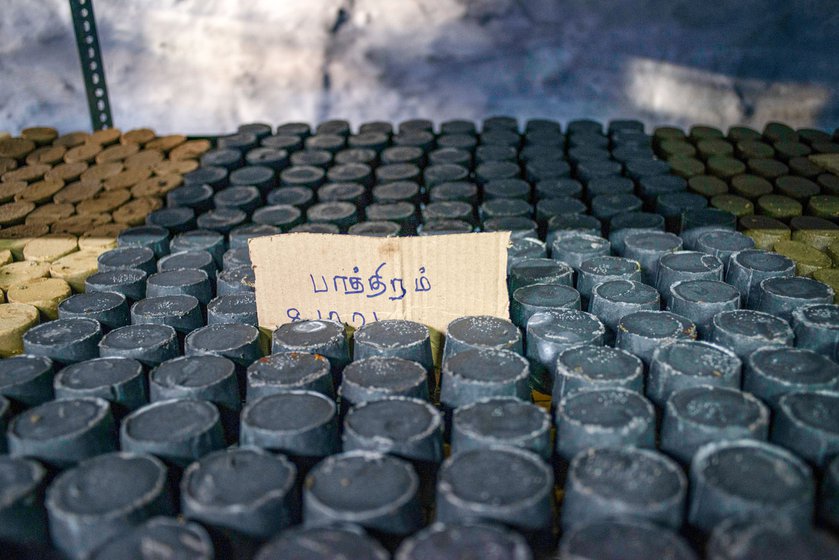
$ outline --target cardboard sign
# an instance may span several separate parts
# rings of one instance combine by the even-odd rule
[[[294,321],[312,319],[331,319],[359,328],[369,322],[384,319],[406,319],[422,323],[443,333],[454,318],[470,315],[487,315],[508,318],[508,296],[506,282],[506,267],[509,232],[460,234],[420,237],[385,238],[307,233],[295,233],[249,239],[249,249],[255,273],[258,317],[260,326],[269,329]]]

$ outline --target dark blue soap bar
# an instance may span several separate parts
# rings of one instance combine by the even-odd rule
[[[744,366],[743,388],[761,399],[774,408],[783,395],[795,392],[832,391],[839,390],[839,366],[831,360],[810,350],[768,346],[754,351],[746,358]]]
[[[131,324],[151,324],[168,325],[180,333],[185,334],[203,326],[204,322],[199,300],[190,295],[172,295],[168,296],[150,297],[136,302],[131,308]]]
[[[143,365],[134,359],[122,357],[103,357],[89,360],[70,365],[60,370],[54,379],[55,398],[98,397],[111,402],[115,409],[121,412],[131,411],[147,403],[148,397]]]
[[[207,324],[210,325],[228,323],[239,323],[258,327],[255,292],[242,292],[242,293],[228,294],[214,298],[207,306]]]
[[[560,557],[578,560],[648,560],[652,558],[666,558],[670,560],[698,560],[697,554],[691,549],[690,545],[675,532],[644,520],[626,517],[609,520],[602,520],[579,525],[564,534],[560,542],[559,551]]]
[[[839,557],[839,544],[835,537],[824,531],[809,527],[803,528],[783,516],[763,514],[744,518],[732,517],[721,522],[713,531],[707,545],[707,559],[712,560],[747,560],[754,559],[777,560],[793,559],[800,560],[819,560]]]
[[[58,315],[60,319],[82,317],[97,320],[104,329],[112,329],[127,325],[130,321],[129,308],[126,296],[120,293],[103,291],[76,294],[62,301],[58,307]]]
[[[167,325],[142,324],[121,327],[106,334],[99,344],[99,354],[103,357],[123,357],[134,358],[149,367],[154,367],[167,360],[176,357],[179,353],[178,338],[175,330]]]
[[[373,357],[352,362],[343,370],[343,378],[337,392],[341,398],[343,408],[388,396],[402,396],[429,400],[429,386],[427,370],[419,363],[398,358]]]
[[[47,538],[47,519],[41,496],[48,472],[36,460],[0,455],[0,541],[19,544],[44,542]]]
[[[207,532],[200,524],[170,517],[161,516],[152,518],[127,532],[121,534],[97,550],[91,560],[131,560],[144,557],[148,550],[163,550],[180,560],[211,560],[215,557],[213,543]]]
[[[552,452],[550,441],[551,420],[549,414],[539,406],[513,397],[493,397],[475,402],[455,409],[452,423],[451,450],[453,454],[472,449],[489,448],[496,445],[501,445],[525,449],[537,454],[546,460],[550,459]]]
[[[97,357],[98,353],[97,346],[102,338],[102,331],[101,326],[96,320],[87,318],[71,318],[67,319],[59,319],[43,323],[30,328],[23,336],[24,352],[31,355],[46,357],[59,364],[69,364]]]
[[[147,273],[141,270],[135,269],[123,269],[107,272],[102,272],[96,273],[88,277],[85,281],[85,293],[106,292],[115,292],[120,294],[130,301],[134,301],[145,298]]]
[[[436,523],[418,532],[404,541],[397,550],[395,558],[399,560],[422,560],[434,558],[467,558],[473,554],[475,558],[517,560],[532,560],[532,553],[525,539],[516,532],[496,525],[478,523],[471,520],[452,524]]]
[[[349,347],[344,326],[338,322],[322,320],[312,320],[288,323],[278,327],[272,334],[272,352],[298,352],[319,354],[329,359],[336,380],[340,378],[340,373],[350,361]]]
[[[527,360],[518,354],[508,350],[482,349],[474,349],[461,352],[446,360],[442,366],[440,401],[444,409],[451,410],[487,397],[508,396],[526,400],[531,396],[528,380],[530,374]]]
[[[164,362],[150,372],[149,379],[150,400],[153,402],[172,399],[188,399],[205,400],[213,403],[221,410],[237,411],[242,407],[235,364],[226,358],[218,356],[205,355],[203,356],[182,356]]]
[[[390,557],[388,552],[372,538],[366,535],[362,529],[356,525],[336,523],[328,526],[316,527],[306,527],[302,526],[286,530],[263,547],[255,558],[257,560],[273,560],[280,558],[287,560],[332,560],[343,555],[349,558],[362,558],[372,560],[388,560]]]
[[[231,360],[239,366],[245,368],[262,356],[262,352],[259,342],[259,330],[253,326],[238,324],[214,324],[192,331],[184,340],[184,355],[217,355],[225,357]]]
[[[296,352],[272,354],[254,361],[247,369],[247,401],[254,401],[261,397],[289,390],[309,390],[321,393],[331,398],[335,396],[334,387],[330,365],[327,359],[321,355]]]
[[[103,253],[97,258],[99,272],[106,272],[114,270],[126,269],[130,268],[142,270],[148,274],[156,273],[156,256],[153,250],[147,247],[130,246],[113,249]]]
[[[6,397],[15,408],[26,408],[39,405],[52,399],[54,395],[52,383],[54,372],[52,360],[44,356],[19,355],[0,360],[0,395]]]

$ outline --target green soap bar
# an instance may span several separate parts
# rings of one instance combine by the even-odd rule
[[[774,143],[774,147],[778,158],[786,162],[793,158],[806,156],[811,153],[811,149],[806,145],[802,143],[793,141],[779,141]]]
[[[745,141],[760,140],[761,138],[761,134],[752,128],[744,126],[734,126],[729,128],[728,139],[733,142],[737,143]]]
[[[778,193],[795,199],[801,201],[805,201],[811,197],[820,194],[820,187],[815,183],[806,178],[788,175],[777,178],[775,182],[776,189]]]
[[[790,225],[793,230],[792,238],[793,240],[802,242],[821,251],[825,251],[831,243],[839,239],[839,226],[829,220],[815,216],[800,216],[791,219]]]
[[[747,162],[748,168],[751,173],[771,180],[789,173],[789,168],[782,162],[766,158],[750,158]]]
[[[746,140],[748,141],[739,142],[736,147],[736,151],[738,156],[744,159],[759,158],[772,158],[775,154],[775,150],[769,145],[758,140]]]
[[[831,259],[835,267],[839,267],[839,241],[834,241],[829,244],[826,251],[828,255]]]
[[[787,225],[780,221],[767,216],[753,215],[748,215],[740,218],[739,221],[740,229],[755,242],[755,248],[770,251],[778,241],[787,240],[791,239],[791,233],[790,229]]]
[[[839,143],[833,142],[814,142],[811,147],[815,153],[822,154],[839,154]]]
[[[831,259],[824,253],[800,241],[785,240],[777,242],[773,247],[773,250],[778,253],[791,259],[796,265],[796,273],[801,276],[805,276],[810,277],[817,270],[830,267],[832,263]]]
[[[731,156],[734,152],[734,147],[728,141],[721,139],[707,139],[698,141],[696,147],[701,157],[707,159],[710,157],[719,155],[724,156]]]
[[[726,183],[717,177],[709,175],[698,175],[688,179],[688,188],[693,192],[708,197],[724,194],[728,192],[728,187]]]
[[[705,164],[693,157],[689,156],[676,155],[667,158],[667,162],[670,166],[672,174],[688,179],[695,176],[705,174]]]
[[[816,179],[817,184],[821,187],[826,194],[839,194],[839,176],[832,173],[821,173]]]
[[[664,156],[669,157],[678,155],[689,156],[694,156],[696,153],[696,148],[688,142],[683,140],[662,140],[659,144],[659,149]]]
[[[793,157],[787,163],[791,172],[795,175],[814,180],[822,173],[823,169],[806,157]]]
[[[707,168],[709,173],[723,179],[727,179],[746,172],[746,165],[739,160],[729,156],[716,155],[708,158],[707,163]]]
[[[731,178],[731,187],[735,194],[742,196],[751,200],[755,200],[761,196],[773,193],[773,187],[771,183],[762,177],[756,175],[746,174],[742,174]]]
[[[834,289],[835,294],[834,299],[834,303],[839,303],[839,269],[835,268],[822,268],[815,271],[812,276],[814,279],[827,285]]]
[[[839,218],[839,196],[833,195],[818,195],[810,198],[807,209],[810,214],[827,219],[835,219]]]
[[[746,198],[735,195],[725,194],[719,194],[711,198],[710,203],[712,207],[729,212],[738,217],[749,215],[754,213],[754,206],[752,202]]]
[[[810,145],[816,142],[829,142],[831,138],[830,134],[822,130],[813,128],[801,128],[797,130],[800,141],[808,145]]]
[[[798,135],[793,128],[785,124],[778,122],[768,122],[763,131],[763,137],[772,142],[785,141],[790,141],[797,142],[799,139]]]
[[[757,207],[760,213],[767,216],[782,220],[801,215],[803,211],[803,207],[801,203],[792,198],[781,195],[769,194],[760,197],[757,201]]]
[[[686,137],[684,131],[679,128],[670,126],[663,126],[655,128],[653,135],[656,142],[660,142],[668,140],[684,140]]]
[[[720,129],[706,125],[695,125],[690,128],[689,134],[691,141],[697,142],[706,139],[723,139],[724,135]]]

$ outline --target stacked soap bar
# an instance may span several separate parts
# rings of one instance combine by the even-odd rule
[[[33,324],[57,318],[59,303],[74,293],[84,292],[86,278],[97,271],[99,253],[116,246],[116,236],[126,228],[143,224],[149,213],[163,206],[166,193],[182,184],[182,175],[199,167],[197,158],[211,147],[207,140],[190,140],[180,135],[160,137],[147,128],[124,132],[114,129],[91,133],[77,132],[61,135],[49,126],[24,129],[19,137],[0,139],[0,301],[10,302],[0,308],[0,357],[21,353],[20,335]]]
[[[657,155],[668,162],[674,172],[687,180],[688,190],[709,197],[710,206],[731,212],[738,217],[740,229],[754,239],[758,248],[776,251],[793,259],[796,263],[798,274],[814,277],[836,287],[839,274],[833,269],[839,262],[839,176],[835,175],[839,158],[839,137],[817,129],[795,129],[774,121],[766,125],[762,133],[747,127],[738,126],[730,128],[727,134],[716,128],[705,126],[694,126],[686,133],[676,128],[662,127],[655,130],[654,135]]]
[[[21,553],[52,549],[69,558],[132,558],[154,549],[201,558],[331,558],[341,554],[367,558],[442,558],[483,555],[527,559],[557,553],[560,558],[695,558],[703,548],[714,558],[747,558],[777,549],[794,558],[835,557],[839,482],[839,313],[831,286],[801,273],[800,263],[780,252],[760,250],[751,236],[738,232],[736,215],[714,207],[656,154],[658,141],[637,122],[529,121],[522,132],[514,119],[494,117],[477,126],[469,121],[368,123],[353,134],[348,123],[244,125],[238,133],[219,139],[143,224],[125,228],[97,258],[98,271],[84,279],[84,291],[57,303],[57,318],[16,332],[24,353],[0,361],[0,419],[5,427],[0,464],[0,542]],[[247,239],[292,230],[384,236],[511,230],[508,278],[512,318],[461,317],[447,327],[441,363],[435,365],[428,328],[407,320],[369,323],[349,335],[344,325],[320,319],[287,323],[269,334],[258,328]]]

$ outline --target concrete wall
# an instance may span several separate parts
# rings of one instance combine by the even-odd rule
[[[121,128],[151,126],[161,132],[219,133],[246,121],[320,120],[337,116],[353,120],[462,117],[478,119],[490,114],[552,117],[563,121],[584,116],[597,118],[638,117],[651,125],[705,123],[720,126],[743,123],[759,126],[774,118],[802,126],[839,127],[839,0],[637,0],[96,0],[95,6],[115,122]],[[35,123],[58,124],[63,131],[90,127],[67,0],[4,0],[0,31],[0,128],[14,133]]]

